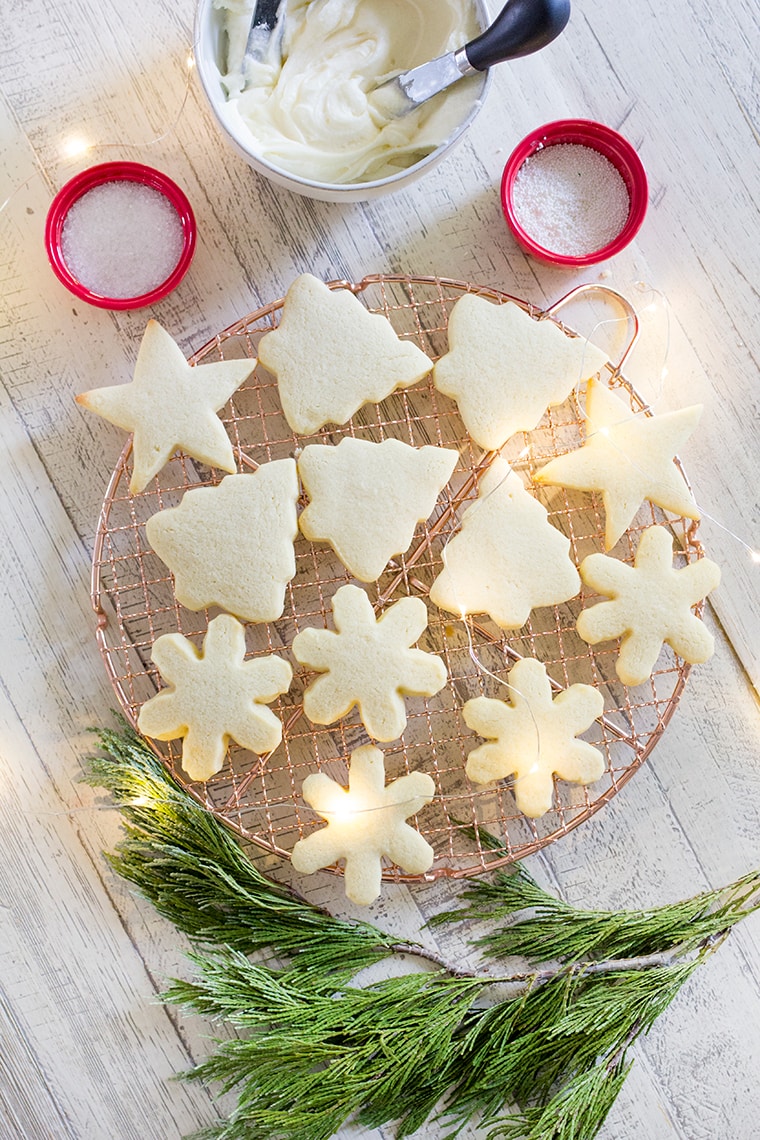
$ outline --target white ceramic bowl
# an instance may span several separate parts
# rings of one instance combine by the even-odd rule
[[[278,185],[305,196],[326,201],[343,202],[365,200],[386,194],[411,183],[437,164],[461,139],[482,106],[490,86],[490,75],[486,72],[479,93],[474,99],[466,115],[449,137],[430,153],[406,169],[385,178],[357,183],[336,184],[303,178],[274,165],[253,150],[253,140],[248,130],[235,115],[231,114],[221,82],[222,42],[221,13],[213,7],[213,0],[200,0],[196,13],[194,40],[196,65],[203,90],[223,134],[236,152],[254,169]],[[483,0],[472,0],[480,29],[486,29],[490,20]]]

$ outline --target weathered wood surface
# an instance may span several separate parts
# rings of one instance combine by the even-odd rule
[[[112,876],[100,855],[119,835],[116,815],[79,781],[88,725],[107,722],[113,699],[94,644],[88,589],[92,539],[105,483],[122,443],[120,432],[78,410],[72,395],[96,384],[128,380],[147,315],[106,313],[78,303],[56,284],[41,242],[51,196],[74,172],[93,162],[125,157],[156,164],[183,184],[198,215],[200,248],[186,281],[153,312],[190,353],[242,314],[280,295],[297,272],[355,279],[372,272],[432,273],[490,284],[544,305],[582,280],[601,280],[648,304],[659,289],[668,301],[670,338],[665,378],[665,309],[651,313],[628,374],[658,408],[703,401],[707,409],[685,463],[704,511],[703,538],[725,574],[708,616],[717,634],[716,658],[695,671],[673,724],[649,763],[603,813],[532,861],[533,872],[575,903],[651,905],[726,881],[757,864],[760,853],[760,717],[755,686],[760,680],[760,570],[731,532],[760,547],[758,412],[760,233],[756,196],[760,178],[760,18],[755,0],[577,3],[568,31],[545,53],[498,70],[488,104],[459,149],[419,184],[385,199],[345,207],[316,203],[273,189],[224,147],[194,79],[181,115],[193,15],[192,1],[145,0],[139,7],[87,0],[5,0],[0,53],[0,201],[12,196],[0,216],[0,568],[0,853],[0,1135],[17,1140],[172,1140],[215,1118],[211,1095],[167,1079],[206,1051],[210,1026],[167,1012],[154,1000],[166,977],[184,968],[182,939]],[[754,917],[737,932],[637,1049],[637,1063],[602,1133],[604,1140],[755,1140],[760,1109],[760,922]],[[598,118],[622,130],[637,145],[651,178],[650,214],[635,244],[607,266],[576,275],[540,266],[519,253],[501,221],[497,180],[510,149],[531,127],[566,115]],[[457,890],[439,883],[423,889],[389,888],[371,916],[409,936]],[[345,914],[338,881],[316,876],[313,896]],[[94,145],[76,160],[64,159],[61,147],[75,135]],[[458,959],[468,951],[454,931],[442,948]]]

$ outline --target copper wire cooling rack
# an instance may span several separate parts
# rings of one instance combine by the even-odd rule
[[[450,677],[446,688],[433,698],[407,698],[408,724],[402,738],[384,747],[388,780],[417,769],[433,776],[438,795],[413,821],[437,852],[433,868],[425,876],[409,876],[390,866],[383,875],[397,881],[469,876],[535,852],[588,819],[616,794],[651,752],[676,709],[689,669],[666,647],[649,682],[630,690],[615,676],[616,643],[590,647],[578,637],[574,625],[585,600],[582,595],[562,605],[535,609],[523,629],[506,633],[484,616],[462,621],[429,605],[429,626],[418,645],[443,657]],[[187,488],[220,481],[222,475],[178,454],[142,494],[129,495],[130,444],[126,445],[111,478],[99,520],[93,561],[92,601],[98,619],[97,640],[120,703],[131,724],[162,682],[150,662],[152,644],[162,633],[179,632],[200,644],[210,615],[188,611],[175,601],[171,576],[145,540],[144,523],[155,511],[177,505]],[[442,564],[441,553],[494,456],[477,448],[466,434],[454,403],[437,392],[429,379],[374,406],[366,405],[348,424],[296,438],[281,412],[275,380],[258,367],[222,412],[241,472],[293,454],[307,442],[338,443],[346,434],[376,442],[392,436],[415,446],[433,444],[459,449],[460,461],[431,518],[418,528],[409,551],[391,562],[370,592],[377,612],[406,594],[425,597]],[[602,751],[606,762],[603,779],[585,789],[557,780],[553,809],[535,822],[517,812],[509,780],[487,788],[469,783],[464,771],[467,754],[480,740],[464,724],[460,710],[467,699],[480,695],[508,698],[503,682],[512,663],[526,655],[542,660],[557,690],[579,681],[598,686],[605,698],[605,713],[583,737]],[[205,784],[190,783],[181,768],[181,742],[155,746],[169,768],[200,803],[246,839],[282,856],[323,821],[299,796],[304,777],[320,769],[345,785],[349,753],[368,738],[356,712],[334,726],[314,726],[301,712],[302,693],[311,676],[296,668],[292,689],[271,706],[284,723],[283,743],[268,757],[260,758],[233,745],[223,770]],[[400,276],[372,276],[357,284],[333,283],[358,295],[371,311],[384,313],[400,336],[412,340],[434,359],[446,351],[448,317],[463,293],[476,293],[497,303],[513,300],[537,319],[555,319],[564,303],[597,286],[581,286],[544,313],[502,292],[450,280]],[[295,633],[308,626],[332,627],[330,598],[350,578],[329,547],[296,540],[297,573],[287,588],[284,614],[275,622],[247,626],[248,651],[253,656],[275,651],[286,656]],[[579,445],[583,435],[583,402],[577,392],[562,405],[549,410],[536,430],[513,437],[501,452],[526,483],[547,460]],[[604,516],[597,497],[556,488],[532,488],[556,526],[568,536],[576,565],[589,553],[603,549]],[[259,337],[277,325],[283,302],[279,300],[240,320],[214,338],[192,358],[192,363],[256,356]],[[675,530],[682,564],[701,556],[694,525],[646,505],[614,553],[631,561],[644,527],[665,522]],[[634,410],[648,411],[621,372],[638,330],[635,314],[625,299],[613,294],[626,310],[634,333],[621,363],[608,365],[608,382],[626,392]],[[497,854],[477,837],[485,831],[497,838],[504,849]]]

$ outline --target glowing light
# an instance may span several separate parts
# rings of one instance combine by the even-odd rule
[[[186,59],[186,65],[188,70],[192,70],[195,65],[195,61],[193,53],[189,53]]]
[[[751,555],[752,561],[757,564],[760,564],[760,551],[756,551],[752,550]]]
[[[600,434],[606,437],[609,436],[609,431],[608,427],[604,426],[603,426],[598,429],[599,433]]]
[[[145,807],[150,805],[151,801],[149,797],[145,796],[140,796],[130,802],[129,806],[136,807]]]
[[[357,813],[356,810],[346,805],[342,805],[324,812],[319,812],[331,822],[335,823],[344,824],[350,823],[355,817]]]
[[[92,149],[91,144],[81,136],[71,136],[63,141],[60,147],[63,158],[72,159],[82,156]]]

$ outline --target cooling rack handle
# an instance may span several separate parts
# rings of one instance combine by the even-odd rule
[[[638,315],[633,305],[623,294],[608,286],[595,283],[586,283],[575,287],[544,311],[545,316],[555,318],[560,309],[572,301],[583,295],[591,293],[600,293],[615,300],[624,311],[632,327],[631,337],[618,363],[614,367],[612,373],[613,378],[617,377],[621,372],[638,340],[640,332],[640,325]]]

